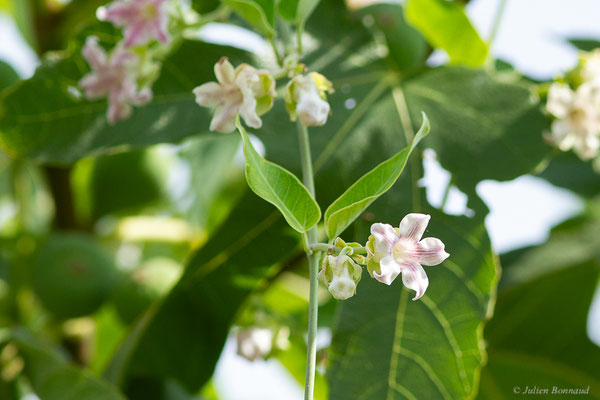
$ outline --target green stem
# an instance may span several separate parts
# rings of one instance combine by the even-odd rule
[[[271,46],[276,58],[278,66],[282,67],[283,65],[283,59],[277,47],[277,45],[273,37],[270,37],[268,40]]]
[[[326,243],[313,243],[309,246],[311,251],[320,252],[326,252],[331,251],[335,254],[338,254],[342,249],[338,248],[337,246]],[[366,254],[367,252],[366,247],[350,247],[353,255],[360,254]]]
[[[441,210],[443,211],[447,203],[449,196],[450,190],[452,186],[452,177],[449,181],[444,193],[443,200],[442,198]]]
[[[297,27],[297,51],[299,55],[301,55],[303,51],[302,36],[304,28],[303,24]]]
[[[309,302],[309,317],[308,328],[307,351],[307,361],[305,381],[305,389],[304,400],[313,400],[316,365],[316,343],[318,312],[318,264],[319,254],[316,252],[308,255],[310,287]],[[315,190],[312,161],[308,132],[307,128],[298,121],[297,124],[301,156],[303,181],[310,194],[315,198]],[[317,243],[317,229],[316,226],[308,230],[308,235],[309,249],[312,244]]]
[[[496,38],[506,7],[508,0],[500,0],[500,3],[496,12],[495,18],[492,27],[488,41],[488,46],[491,48]]]

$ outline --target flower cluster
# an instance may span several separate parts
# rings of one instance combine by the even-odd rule
[[[154,40],[166,45],[170,42],[170,36],[168,30],[169,18],[167,6],[169,0],[117,0],[97,10],[97,17],[101,20],[110,22],[123,30],[124,39],[108,53],[100,46],[98,38],[88,37],[82,50],[82,54],[93,70],[81,79],[79,84],[88,99],[94,100],[106,97],[109,105],[107,113],[108,123],[113,124],[128,117],[132,111],[132,107],[148,103],[152,98],[151,84],[156,78],[159,65],[153,58],[149,48]]]
[[[214,71],[218,82],[207,82],[194,89],[196,101],[200,106],[212,108],[214,111],[209,130],[225,133],[234,132],[236,119],[239,114],[248,126],[257,129],[262,126],[261,116],[268,112],[272,108],[276,95],[274,78],[269,71],[262,69],[257,69],[247,64],[242,64],[234,68],[227,58],[223,57],[215,66]],[[299,118],[301,123],[307,126],[323,126],[326,122],[330,111],[330,107],[326,100],[326,92],[332,92],[332,84],[322,75],[314,72],[306,75],[294,75],[287,85],[283,96],[292,122]],[[297,68],[291,68],[292,72],[297,72]]]
[[[551,126],[551,132],[547,135],[547,139],[561,150],[566,151],[573,150],[582,160],[589,160],[597,157],[600,149],[600,48],[590,53],[583,53],[579,64],[566,78],[552,84],[549,89],[546,110],[555,118]]]
[[[422,265],[433,266],[441,263],[450,256],[445,250],[444,244],[437,238],[422,238],[430,219],[429,215],[414,213],[405,216],[397,229],[387,224],[378,223],[371,225],[371,234],[365,247],[361,248],[359,244],[353,243],[346,244],[339,238],[335,241],[336,248],[343,248],[337,256],[326,255],[322,264],[319,276],[320,280],[327,285],[330,292],[336,299],[344,300],[354,295],[356,291],[356,287],[361,277],[362,269],[356,264],[366,264],[368,272],[375,279],[389,286],[401,274],[403,283],[406,287],[416,292],[414,300],[421,298],[427,289],[429,282],[427,275]],[[366,258],[356,254],[363,249],[367,254]]]

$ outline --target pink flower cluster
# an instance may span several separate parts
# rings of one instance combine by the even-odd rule
[[[163,44],[169,44],[170,38],[168,30],[169,16],[166,8],[168,0],[117,0],[104,7],[100,7],[96,13],[100,20],[112,22],[114,25],[123,29],[124,39],[109,54],[100,46],[96,37],[89,37],[82,50],[82,54],[89,64],[92,71],[80,80],[79,85],[85,92],[86,97],[91,100],[107,97],[108,101],[107,119],[111,125],[129,117],[132,111],[132,106],[138,106],[148,103],[152,98],[152,92],[150,87],[139,87],[139,81],[147,77],[147,72],[152,70],[153,62],[151,58],[139,56],[146,51],[132,51],[133,46],[144,46],[149,44],[152,40],[156,40]]]

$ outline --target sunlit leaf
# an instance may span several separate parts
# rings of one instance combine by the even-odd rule
[[[233,7],[234,10],[259,32],[267,36],[271,36],[275,35],[275,0],[224,0],[225,3]]]
[[[452,64],[475,66],[481,66],[487,58],[488,48],[471,23],[464,10],[464,6],[457,2],[442,0],[409,0],[405,8],[407,20],[423,33],[423,34],[434,47],[444,49],[448,54]]]
[[[242,136],[246,161],[246,179],[251,189],[258,195],[279,209],[290,226],[299,232],[305,232],[317,224],[322,216],[319,207],[306,188],[294,175],[280,166],[262,158],[254,148],[244,128],[238,119],[236,125]]]

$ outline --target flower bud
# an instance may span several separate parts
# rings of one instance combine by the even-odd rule
[[[346,255],[343,254],[338,256],[327,255],[324,259],[318,278],[327,286],[329,291],[333,297],[339,300],[345,300],[353,296],[356,292],[356,284],[361,280],[362,269],[352,259]]]
[[[264,358],[270,353],[272,348],[274,337],[272,329],[253,327],[245,329],[238,332],[237,337],[237,354],[245,358],[250,361],[254,361],[259,358]]]
[[[287,85],[284,97],[286,103],[286,107],[290,115],[291,120],[295,121],[298,117],[304,126],[321,126],[325,124],[330,111],[330,107],[326,100],[326,92],[332,92],[333,88],[331,82],[326,79],[323,75],[314,72],[306,75],[299,75],[292,79]]]

